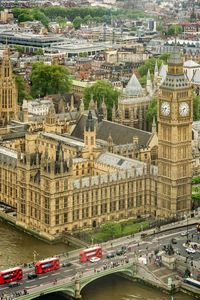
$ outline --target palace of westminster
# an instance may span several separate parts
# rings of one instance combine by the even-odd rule
[[[79,109],[57,114],[53,104],[49,108],[47,115],[30,117],[26,108],[20,110],[17,104],[17,92],[9,56],[9,50],[5,48],[0,69],[0,144],[0,201],[17,208],[16,225],[28,230],[35,230],[43,237],[52,240],[60,236],[63,232],[67,232],[99,226],[106,221],[117,221],[129,218],[146,217],[150,216],[161,219],[182,216],[191,210],[192,147],[192,125],[193,115],[192,88],[184,76],[182,59],[175,48],[168,62],[168,74],[160,86],[158,95],[157,124],[153,123],[152,132],[145,131],[106,120],[103,113],[104,106],[96,114],[90,102],[90,110],[85,112],[82,100]],[[129,84],[129,88],[134,91],[134,87]]]

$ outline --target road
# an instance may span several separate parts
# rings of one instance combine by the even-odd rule
[[[85,272],[92,271],[101,267],[106,264],[110,264],[111,259],[107,259],[106,256],[109,251],[115,251],[123,246],[127,246],[129,250],[127,253],[127,257],[132,259],[137,253],[137,256],[148,255],[156,250],[161,251],[164,245],[168,245],[171,241],[172,237],[176,239],[177,243],[173,245],[174,250],[184,259],[193,257],[194,264],[200,269],[200,264],[199,260],[200,256],[200,250],[197,250],[195,254],[188,254],[185,250],[185,243],[188,237],[180,235],[187,230],[185,228],[172,230],[158,233],[154,235],[148,237],[143,240],[134,237],[124,238],[122,243],[115,241],[111,243],[107,243],[103,248],[103,257],[101,261],[97,263],[86,262],[84,264],[79,261],[78,255],[70,260],[66,258],[61,262],[67,262],[71,264],[70,266],[66,267],[61,267],[59,270],[39,275],[38,278],[33,279],[28,281],[27,276],[29,272],[35,272],[33,268],[27,269],[29,268],[24,269],[24,278],[20,282],[20,286],[11,288],[9,288],[7,284],[0,286],[0,296],[2,296],[2,293],[9,294],[15,294],[21,291],[32,289],[43,285],[50,284],[54,284],[55,280],[60,281],[67,278],[73,279],[80,274]],[[198,243],[198,235],[196,229],[193,224],[193,226],[188,226],[188,231],[189,233],[188,238],[194,242]],[[122,257],[121,256],[117,256],[111,260],[114,262],[121,261]]]

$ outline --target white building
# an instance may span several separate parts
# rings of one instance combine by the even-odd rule
[[[47,115],[49,108],[52,104],[52,101],[47,99],[43,100],[37,99],[33,101],[31,101],[23,100],[22,110],[23,109],[28,109],[28,114],[37,115]]]

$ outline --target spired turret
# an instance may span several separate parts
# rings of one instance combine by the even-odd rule
[[[63,153],[61,142],[59,142],[57,146],[55,160],[48,158],[47,159],[45,154],[45,157],[43,167],[44,171],[48,173],[50,173],[56,175],[62,174],[68,172],[69,168],[67,162],[64,158],[64,151]]]
[[[1,100],[0,105],[0,120],[3,125],[7,125],[12,121],[10,120],[14,120],[18,119],[18,115],[17,94],[17,90],[15,82],[15,79],[13,78],[11,62],[10,61],[10,57],[9,48],[7,47],[3,52],[3,57],[0,69],[0,96]]]
[[[92,113],[93,112],[89,111],[84,132],[84,139],[85,147],[91,154],[96,145],[96,131],[93,116],[92,118]]]
[[[94,131],[94,120],[92,116],[92,112],[90,111],[89,110],[88,116],[86,122],[86,129],[85,127],[86,131]]]

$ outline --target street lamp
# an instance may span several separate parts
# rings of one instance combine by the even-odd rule
[[[188,230],[188,215],[186,213],[184,216],[186,220],[186,224],[187,236],[186,234],[187,238],[186,245],[188,242],[188,233],[189,235]]]
[[[35,263],[36,259],[36,257],[40,254],[36,252],[38,251],[34,250],[33,253],[33,260]]]
[[[174,285],[173,281],[171,277],[168,277],[168,286],[170,290],[171,300],[175,299],[174,298],[173,295],[174,297],[175,289],[175,283]]]

